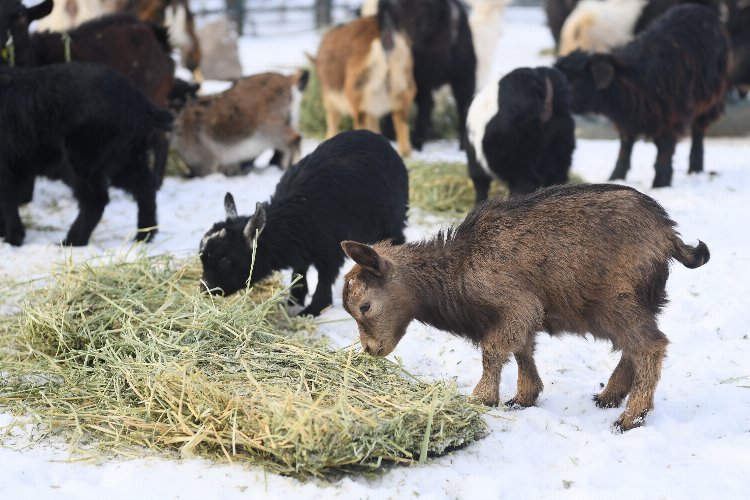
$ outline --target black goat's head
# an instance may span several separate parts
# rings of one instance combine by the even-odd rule
[[[616,68],[615,61],[612,55],[600,53],[588,53],[577,50],[570,54],[558,59],[554,67],[565,75],[572,89],[572,110],[576,113],[599,112],[601,97],[600,92],[610,88],[616,76]]]
[[[51,12],[53,5],[53,0],[45,0],[41,3],[32,7],[25,7],[20,0],[3,0],[0,4],[0,50],[1,58],[0,65],[5,66],[28,66],[33,65],[33,57],[29,39],[29,26],[33,21],[43,18]]]
[[[257,255],[253,264],[253,257],[259,236],[265,227],[266,213],[265,207],[260,202],[256,206],[256,212],[252,217],[238,216],[236,206],[232,195],[227,193],[224,201],[226,220],[215,224],[201,240],[199,251],[203,269],[202,288],[212,294],[229,295],[245,287],[250,276],[251,265],[253,265],[253,282],[265,277],[271,272],[262,256]]]

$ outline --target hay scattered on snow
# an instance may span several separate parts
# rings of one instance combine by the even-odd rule
[[[0,333],[0,406],[19,415],[19,420],[42,424],[43,431],[68,436],[73,450],[139,456],[148,451],[171,455],[199,455],[223,461],[260,465],[270,471],[289,475],[328,477],[342,473],[375,471],[383,462],[413,462],[476,439],[484,432],[483,408],[467,402],[450,382],[429,384],[412,377],[395,364],[347,349],[336,350],[304,333],[312,323],[286,316],[287,290],[276,280],[224,300],[198,294],[198,262],[140,255],[131,262],[115,260],[100,266],[72,264],[52,277],[47,286],[28,293],[20,315],[4,319]]]

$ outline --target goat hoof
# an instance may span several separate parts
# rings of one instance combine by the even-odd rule
[[[521,410],[535,405],[533,403],[527,404],[529,402],[523,401],[519,397],[515,397],[505,402],[505,406],[510,410]]]
[[[135,237],[135,241],[144,242],[148,243],[152,241],[154,236],[157,232],[155,230],[147,231],[143,231],[139,230],[136,235]]]
[[[85,246],[88,244],[88,240],[83,240],[76,238],[66,237],[62,242],[63,247],[64,246]]]
[[[652,188],[656,188],[671,187],[671,175],[657,175],[654,179],[652,186]]]
[[[613,423],[612,428],[615,433],[622,433],[644,425],[645,423],[645,419],[649,411],[644,411],[632,418],[626,412],[622,414],[618,420]]]
[[[17,247],[22,245],[24,238],[24,234],[19,234],[21,235],[9,235],[5,236],[5,242],[13,246],[17,246]]]
[[[614,398],[601,396],[600,394],[596,394],[591,398],[595,403],[597,407],[604,409],[607,408],[615,408],[619,407],[621,403],[623,398]]]

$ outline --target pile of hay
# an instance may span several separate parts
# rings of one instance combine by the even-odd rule
[[[475,199],[475,193],[472,181],[468,176],[466,164],[461,162],[427,162],[415,160],[407,160],[406,164],[409,174],[409,191],[410,207],[418,208],[424,211],[449,217],[463,217],[473,207]],[[508,193],[506,186],[499,182],[493,182],[490,191],[490,196],[498,196],[507,197]]]
[[[429,162],[414,160],[406,160],[406,165],[409,172],[410,206],[431,213],[448,217],[464,217],[474,205],[475,195],[473,184],[468,174],[466,163],[462,162]],[[509,194],[507,186],[499,181],[492,181],[489,193],[490,197],[500,196],[506,199]],[[586,182],[579,176],[570,172],[570,183],[579,184]]]
[[[407,374],[396,364],[348,349],[334,350],[324,341],[310,338],[311,322],[287,317],[285,304],[289,293],[277,280],[225,299],[198,294],[198,262],[140,255],[131,261],[113,260],[102,265],[71,265],[54,275],[45,286],[27,294],[20,314],[3,320],[0,330],[0,409],[18,414],[19,423],[39,423],[41,431],[66,436],[76,452],[140,456],[147,452],[187,456],[194,454],[222,461],[260,465],[269,471],[298,476],[328,477],[342,473],[375,471],[381,464],[420,461],[478,438],[484,432],[483,409],[467,401],[450,382],[425,383]]]

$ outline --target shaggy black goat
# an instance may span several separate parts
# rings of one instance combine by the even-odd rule
[[[555,66],[566,75],[573,89],[572,109],[576,113],[600,113],[611,119],[619,131],[621,142],[620,152],[611,179],[624,179],[629,168],[633,144],[639,135],[652,138],[658,149],[653,187],[670,186],[672,178],[672,159],[678,138],[692,128],[692,146],[690,154],[689,173],[701,172],[703,168],[703,139],[706,128],[722,114],[727,86],[730,55],[729,40],[715,11],[700,5],[683,5],[671,9],[631,42],[609,54],[575,52],[558,60]]]
[[[403,161],[384,138],[369,131],[359,130],[342,133],[324,142],[312,153],[290,168],[281,179],[270,202],[257,205],[254,216],[238,216],[233,197],[228,193],[225,199],[226,220],[215,224],[206,234],[200,243],[200,255],[203,266],[202,284],[212,293],[231,294],[245,287],[254,255],[251,282],[257,282],[276,270],[291,268],[295,275],[301,275],[301,280],[292,291],[292,299],[302,306],[308,291],[305,276],[311,264],[318,270],[318,283],[311,302],[300,314],[319,315],[323,309],[332,303],[332,286],[345,259],[339,242],[351,238],[360,238],[370,243],[390,238],[396,244],[403,243],[408,199],[408,177]]]
[[[486,199],[491,178],[499,178],[507,183],[511,193],[528,193],[545,186],[566,183],[575,145],[574,124],[570,108],[570,89],[564,76],[554,68],[518,68],[483,90],[475,97],[469,110],[467,125],[468,142],[467,146],[468,170],[474,184],[477,202]]]
[[[415,100],[417,107],[417,118],[411,134],[411,143],[415,149],[420,150],[430,134],[432,113],[434,106],[433,91],[445,84],[450,84],[458,112],[458,131],[462,148],[465,144],[465,128],[466,118],[476,84],[476,68],[477,62],[467,15],[465,8],[459,0],[391,0],[397,13],[399,28],[406,32],[411,41],[414,64],[414,77],[417,88]]]
[[[118,186],[134,195],[138,205],[138,240],[144,240],[156,231],[156,180],[148,165],[150,137],[155,130],[168,131],[172,118],[171,114],[155,107],[124,77],[112,70],[96,65],[71,63],[33,68],[0,68],[0,145],[0,206],[2,213],[0,232],[9,244],[20,245],[26,233],[17,208],[31,199],[35,177],[39,175],[62,180],[72,188],[80,210],[63,243],[67,245],[86,245],[108,202],[108,185]]]

